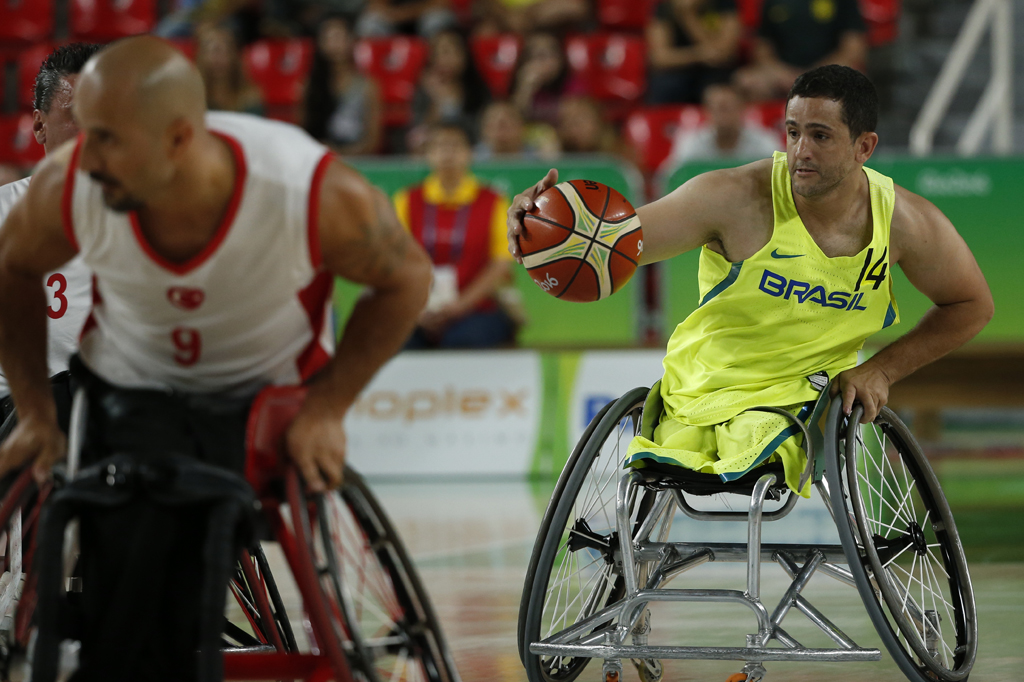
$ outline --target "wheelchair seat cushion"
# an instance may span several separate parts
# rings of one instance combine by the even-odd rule
[[[653,463],[684,468],[697,472],[716,475],[726,485],[766,462],[781,462],[785,471],[785,479],[790,488],[805,497],[809,496],[809,483],[801,491],[797,491],[800,477],[807,463],[802,444],[803,437],[798,427],[783,416],[769,412],[747,411],[721,424],[706,426],[689,425],[663,414],[653,433],[653,439],[642,434],[635,437],[627,450],[626,466],[643,467]],[[783,408],[803,421],[810,412],[810,405],[798,404]]]
[[[769,462],[754,468],[735,479],[724,482],[718,475],[698,472],[675,464],[667,464],[651,460],[643,460],[643,467],[639,469],[644,481],[645,486],[656,489],[679,489],[691,495],[704,496],[725,493],[750,495],[756,483],[764,474],[771,473],[776,475],[776,481],[772,486],[768,495],[769,499],[780,499],[779,492],[789,489],[785,479],[785,472],[783,464],[777,461]]]

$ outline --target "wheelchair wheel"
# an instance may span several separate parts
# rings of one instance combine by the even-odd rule
[[[974,596],[963,550],[951,513],[932,468],[908,429],[891,410],[884,408],[873,424],[859,425],[862,408],[857,405],[849,419],[843,417],[839,400],[834,401],[829,415],[830,432],[826,437],[826,472],[832,508],[849,566],[872,622],[901,671],[914,682],[967,680],[977,651],[977,626]]]
[[[354,677],[369,682],[407,681],[412,682],[458,682],[459,678],[432,607],[398,535],[362,478],[347,468],[341,490],[315,497],[316,521],[313,530],[314,554],[319,574],[337,624],[342,632]]]
[[[544,639],[577,623],[619,599],[624,594],[624,581],[613,557],[618,542],[615,523],[616,491],[628,445],[638,429],[647,389],[639,388],[628,392],[595,418],[564,468],[539,530],[524,590],[519,629],[521,656],[531,682],[569,682],[579,675],[590,659],[579,657],[536,656],[528,651],[529,643]],[[632,520],[635,524],[649,507],[633,500]],[[598,623],[591,632],[608,625]]]
[[[26,579],[29,573],[25,560],[28,547],[30,527],[26,527],[23,511],[31,509],[28,504],[36,494],[29,466],[18,474],[7,477],[3,503],[0,507],[0,586],[0,672],[6,680],[10,653],[17,645],[15,615]]]
[[[557,481],[547,505],[541,530],[545,530],[548,526],[548,519],[553,515],[556,504],[560,500],[570,474],[583,448],[590,439],[594,430],[608,410],[614,405],[614,401],[603,406],[588,425],[569,457]],[[525,630],[527,611],[539,560],[544,536],[544,532],[539,532],[526,574],[526,579],[520,605],[517,632],[517,640],[521,663],[526,664],[527,644]]]

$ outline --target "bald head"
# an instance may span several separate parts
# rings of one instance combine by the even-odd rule
[[[116,210],[134,210],[167,192],[173,179],[202,165],[203,150],[214,144],[205,127],[205,94],[201,77],[194,65],[169,43],[150,37],[136,37],[117,42],[99,52],[86,63],[79,76],[72,107],[79,127],[84,136],[79,165],[102,185],[107,205]]]
[[[165,41],[147,35],[121,40],[102,50],[87,63],[80,76],[78,97],[100,96],[105,99],[112,98],[123,112],[151,130],[162,130],[175,120],[183,119],[197,127],[202,127],[205,110],[205,95],[203,82],[199,71],[180,51]]]

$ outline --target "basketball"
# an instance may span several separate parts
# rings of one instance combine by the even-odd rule
[[[543,290],[559,299],[578,302],[591,302],[606,298],[622,288],[635,272],[643,249],[642,230],[634,208],[618,191],[604,184],[587,180],[574,180],[556,184],[537,197],[534,208],[524,216],[523,231],[517,238],[524,265],[531,277]]]

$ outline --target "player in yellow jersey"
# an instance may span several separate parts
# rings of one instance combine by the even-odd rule
[[[700,247],[700,306],[677,327],[668,344],[661,389],[665,411],[651,440],[637,436],[629,448],[629,462],[640,467],[647,460],[673,463],[732,479],[774,455],[782,459],[790,487],[795,490],[805,461],[796,427],[774,414],[742,411],[758,405],[783,406],[803,418],[803,405],[816,397],[824,380],[837,378],[832,390],[841,393],[847,415],[856,401],[864,405],[864,423],[872,421],[886,402],[890,385],[970,340],[994,314],[991,293],[975,259],[948,219],[932,204],[865,166],[877,146],[877,94],[869,79],[853,69],[832,65],[813,69],[798,78],[788,96],[786,110],[787,152],[743,166],[701,174],[661,199],[636,210],[644,231],[643,264],[660,261]],[[898,309],[891,293],[891,269],[897,265],[934,304],[913,329],[857,367],[857,352],[867,337],[898,320]],[[539,193],[558,182],[554,168],[537,185],[514,198],[509,210],[509,248],[521,260],[514,237],[523,230],[522,217]]]

